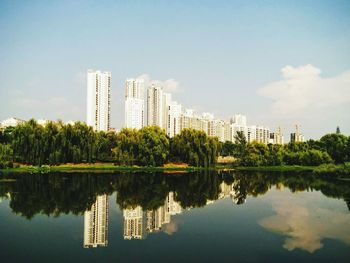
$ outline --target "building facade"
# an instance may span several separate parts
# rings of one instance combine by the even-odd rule
[[[144,127],[145,115],[144,107],[145,103],[144,98],[144,81],[140,79],[128,79],[125,83],[125,128],[133,128],[140,129]]]
[[[163,129],[164,127],[164,99],[163,88],[154,84],[153,84],[148,88],[147,93],[147,125],[150,126],[158,126]]]
[[[305,140],[304,136],[303,135],[300,131],[300,127],[299,125],[295,125],[295,133],[291,133],[290,140],[290,142],[304,142]]]
[[[111,73],[92,70],[88,70],[87,75],[87,125],[91,126],[96,131],[107,131],[110,129],[111,119]]]

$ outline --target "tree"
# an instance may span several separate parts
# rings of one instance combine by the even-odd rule
[[[284,151],[283,150],[283,146],[278,144],[269,144],[268,146],[269,152],[267,158],[267,164],[272,166],[275,165],[281,165],[283,162],[283,155]]]
[[[221,156],[234,156],[235,152],[235,150],[236,148],[234,143],[230,141],[227,141],[223,143],[221,147],[221,151],[220,152]]]
[[[13,152],[12,147],[8,144],[0,144],[0,168],[12,167],[13,156]]]
[[[207,136],[205,132],[192,129],[183,129],[181,133],[175,136],[171,141],[170,152],[171,156],[171,160],[176,161],[181,161],[194,166],[201,166],[206,167],[216,164],[217,158],[219,151],[219,140],[215,137],[211,137]]]
[[[246,149],[247,147],[247,143],[246,138],[243,131],[238,131],[234,137],[236,146],[236,156],[234,157],[242,158],[245,154]]]
[[[169,140],[164,130],[163,130],[157,126],[148,126],[150,127],[145,127],[139,130],[139,136],[138,155],[137,159],[140,165],[147,166],[160,166],[164,164],[167,160],[169,153]]]
[[[346,151],[348,141],[347,137],[341,134],[327,134],[320,139],[321,144],[322,142],[323,149],[325,149],[334,161],[336,163],[343,163],[347,158],[346,159],[347,154]]]
[[[133,165],[136,163],[136,159],[138,156],[139,134],[137,130],[136,129],[132,129],[124,128],[116,135],[116,145],[112,150],[113,153],[117,163],[123,165]]]
[[[246,166],[263,166],[268,164],[268,160],[269,150],[266,144],[255,142],[251,142],[253,143],[248,144],[245,150],[243,155],[240,160],[240,164]]]
[[[302,153],[301,158],[301,165],[314,166],[316,166],[327,163],[331,163],[332,161],[332,160],[328,153],[323,151],[312,149],[311,149]]]

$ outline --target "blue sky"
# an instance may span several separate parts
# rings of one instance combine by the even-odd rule
[[[112,71],[112,124],[119,129],[123,124],[123,85],[126,78],[147,74],[151,79],[164,81],[172,78],[175,85],[173,98],[187,107],[214,113],[218,117],[227,119],[235,113],[247,114],[249,124],[262,124],[274,129],[281,124],[287,135],[296,123],[300,124],[307,138],[317,138],[328,132],[333,132],[338,124],[343,132],[350,135],[350,1],[8,1],[0,1],[0,120],[13,116],[21,118],[41,118],[71,120],[85,120],[86,83],[85,75],[88,68]]]

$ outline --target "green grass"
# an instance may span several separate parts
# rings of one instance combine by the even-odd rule
[[[312,166],[288,165],[281,165],[279,166],[266,166],[248,167],[236,167],[235,170],[244,171],[267,171],[265,172],[274,171],[284,172],[293,171],[312,171],[316,168]]]
[[[323,164],[319,166],[308,166],[292,165],[270,166],[247,167],[236,167],[235,170],[242,171],[248,171],[275,172],[308,172],[312,172],[317,175],[329,175],[339,177],[349,177],[350,175],[350,163],[346,163],[344,164],[337,164],[339,165],[331,164]]]
[[[45,165],[40,167],[36,166],[28,166],[22,165],[17,168],[12,168],[0,169],[0,173],[6,174],[7,173],[47,173],[56,172],[75,173],[92,172],[96,173],[111,172],[167,172],[185,172],[205,170],[215,170],[232,169],[238,171],[275,172],[313,172],[320,175],[333,175],[350,176],[350,163],[342,164],[343,165],[326,164],[318,166],[283,165],[279,166],[269,166],[247,167],[237,167],[233,168],[229,165],[218,165],[214,167],[207,168],[203,167],[181,166],[149,167],[135,166],[117,166],[112,163],[102,163],[86,164],[64,164],[56,166],[49,166]]]
[[[36,166],[28,166],[22,165],[17,168],[10,168],[0,169],[0,173],[39,173],[62,172],[98,172],[131,171],[129,172],[138,171],[152,172],[161,171],[177,171],[182,172],[195,171],[200,170],[205,168],[188,166],[188,167],[179,166],[161,167],[152,167],[130,166],[116,166],[110,163],[98,163],[94,164],[64,164],[56,166],[49,166],[45,165],[40,167]]]

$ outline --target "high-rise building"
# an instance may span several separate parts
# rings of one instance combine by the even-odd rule
[[[270,143],[275,144],[284,144],[284,138],[281,127],[279,127],[275,133],[270,133]]]
[[[267,144],[270,142],[270,132],[269,128],[261,126],[257,126],[253,125],[254,126],[248,126],[248,131],[247,142],[251,143],[251,142],[255,141],[256,142]]]
[[[180,131],[188,128],[203,131],[208,134],[209,126],[209,121],[212,119],[208,119],[207,116],[197,114],[193,109],[187,109],[181,114],[180,119]]]
[[[225,122],[221,120],[215,119],[210,121],[209,120],[209,124],[208,135],[210,136],[214,136],[218,137],[219,141],[224,142],[225,142]]]
[[[145,116],[144,115],[144,81],[140,79],[128,79],[125,83],[125,128],[132,128],[141,129],[144,125]]]
[[[231,141],[235,143],[236,143],[236,137],[238,134],[238,132],[242,132],[248,142],[250,134],[248,131],[248,127],[247,126],[243,126],[233,123],[230,124],[231,131],[230,133],[231,137]]]
[[[85,211],[84,216],[84,247],[87,248],[101,246],[108,246],[108,200],[107,195],[100,195],[102,196],[97,196],[96,201],[89,210]]]
[[[231,136],[231,141],[234,142],[238,132],[243,132],[244,136],[245,136],[247,141],[249,141],[249,136],[250,138],[251,133],[248,132],[247,122],[246,119],[246,115],[236,114],[231,118],[230,122],[231,130],[230,134]]]
[[[165,93],[164,94],[164,122],[166,134],[170,137],[172,137],[180,133],[180,118],[182,110],[182,106],[175,101],[171,101],[171,94]]]
[[[148,88],[147,93],[147,125],[150,126],[158,126],[162,128],[165,128],[163,122],[164,124],[164,101],[163,88],[152,83],[151,87]]]
[[[295,133],[291,133],[290,141],[293,142],[304,142],[305,138],[304,138],[303,134],[300,133],[300,127],[299,125],[295,125],[296,131]]]
[[[110,95],[111,91],[111,73],[91,70],[88,70],[87,75],[87,125],[92,126],[95,131],[107,131],[110,129],[111,117],[110,119],[111,109],[110,105],[111,99]]]

